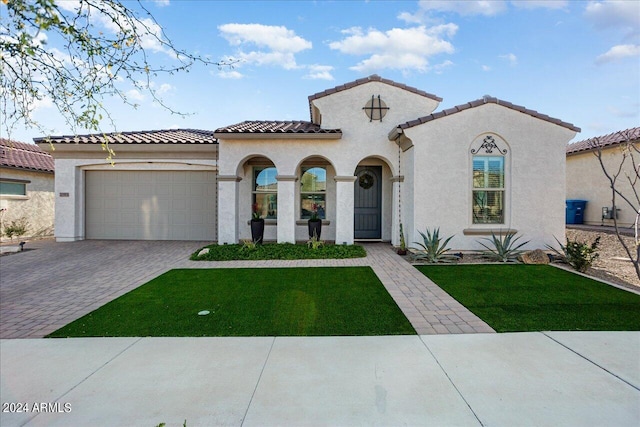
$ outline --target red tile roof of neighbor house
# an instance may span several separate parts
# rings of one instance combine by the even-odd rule
[[[640,127],[636,127],[600,136],[567,144],[566,154],[573,154],[581,152],[597,150],[595,149],[614,146],[627,141],[640,142]]]
[[[341,134],[341,129],[323,129],[319,125],[306,121],[243,121],[243,122],[217,129],[215,133],[237,134],[242,133],[265,134]]]
[[[338,92],[346,90],[364,84],[371,82],[379,82],[400,88],[407,91],[441,102],[442,98],[413,87],[408,86],[404,84],[395,82],[391,80],[383,78],[375,74],[370,76],[337,86],[309,96],[309,102],[316,99]]]
[[[482,98],[428,115],[399,125],[400,129],[407,129],[430,121],[461,112],[465,110],[488,104],[497,104],[531,116],[567,128],[576,132],[580,132],[580,129],[572,124],[559,120],[522,106],[517,105],[490,96],[486,96]]]
[[[39,143],[43,143],[50,142],[54,143],[71,144],[77,143],[82,144],[102,144],[107,137],[109,144],[218,144],[212,131],[205,130],[185,129],[171,129],[169,130],[135,131],[131,132],[100,133],[83,135],[53,136],[34,138],[34,142]]]
[[[54,173],[54,160],[51,155],[43,151],[37,145],[14,141],[0,137],[0,167],[5,167]]]

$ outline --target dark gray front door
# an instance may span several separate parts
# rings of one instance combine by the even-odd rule
[[[381,239],[381,167],[379,166],[363,166],[356,168],[356,176],[354,196],[354,239]]]

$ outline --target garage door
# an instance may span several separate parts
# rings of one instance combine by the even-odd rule
[[[216,240],[216,181],[215,172],[203,171],[86,171],[85,218],[86,239],[167,240]]]

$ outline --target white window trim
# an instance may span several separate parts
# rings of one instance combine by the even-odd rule
[[[502,137],[492,133],[486,133],[480,135],[470,144],[468,152],[468,163],[467,170],[469,174],[468,183],[468,195],[467,199],[469,204],[467,209],[468,221],[469,227],[463,230],[463,234],[467,235],[480,234],[490,234],[493,230],[496,234],[501,231],[512,230],[511,225],[511,183],[512,179],[511,172],[511,163],[512,159],[510,147]],[[473,191],[476,190],[473,186],[473,158],[476,156],[494,157],[501,156],[504,158],[503,209],[503,223],[474,223],[473,212]],[[495,145],[492,150],[483,149],[483,144],[487,137],[491,137]]]

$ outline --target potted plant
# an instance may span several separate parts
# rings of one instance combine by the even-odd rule
[[[261,244],[263,242],[264,226],[264,220],[261,216],[261,211],[260,207],[256,202],[252,206],[252,218],[250,223],[251,227],[252,241],[257,244]]]
[[[309,238],[315,238],[319,240],[321,235],[322,224],[322,220],[319,216],[318,211],[318,205],[313,203],[311,216],[308,222],[308,226]]]

